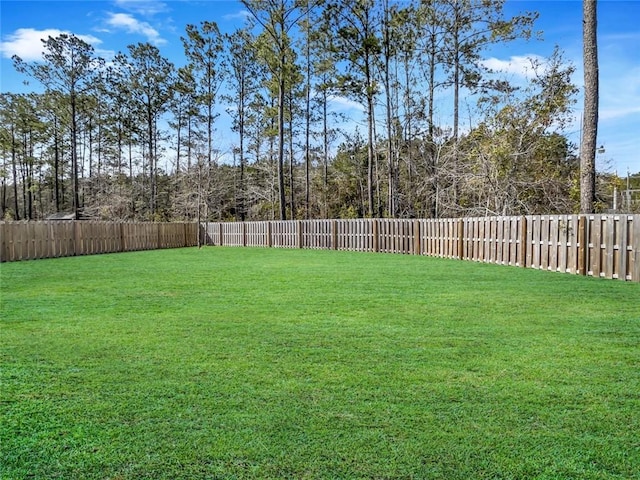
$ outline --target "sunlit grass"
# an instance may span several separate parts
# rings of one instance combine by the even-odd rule
[[[0,376],[0,478],[168,479],[227,478],[496,478],[621,479],[640,477],[640,285],[513,268],[410,256],[300,250],[207,248],[169,250],[1,264]]]

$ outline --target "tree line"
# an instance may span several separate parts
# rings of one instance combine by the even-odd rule
[[[517,85],[486,67],[482,53],[494,44],[535,36],[536,13],[526,12],[507,18],[503,13],[504,0],[242,0],[251,20],[231,34],[222,33],[214,21],[186,26],[182,39],[186,64],[176,67],[153,44],[137,43],[109,59],[97,57],[93,47],[74,35],[62,34],[43,41],[43,61],[27,62],[14,56],[15,68],[43,86],[43,93],[0,94],[0,213],[2,218],[39,219],[55,212],[72,211],[75,216],[115,220],[239,220],[381,216],[396,217],[445,217],[576,212],[580,204],[580,161],[565,132],[570,122],[577,89],[570,79],[575,67],[565,61],[559,48],[545,61],[532,61],[528,83]],[[331,106],[342,99],[360,106],[363,118],[351,121],[339,117]],[[231,132],[219,131],[221,109],[231,119]],[[601,178],[595,188],[603,199],[609,184]],[[220,136],[233,139],[231,148],[220,148]]]

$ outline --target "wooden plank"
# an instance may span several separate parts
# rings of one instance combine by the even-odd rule
[[[619,217],[611,215],[607,215],[602,218],[604,225],[602,253],[603,270],[601,274],[606,278],[613,279],[618,275],[614,264],[615,260],[615,249],[617,248],[616,239],[616,229]]]
[[[527,216],[520,216],[519,233],[519,243],[517,261],[517,265],[522,268],[526,268],[528,265],[528,231]]]
[[[567,271],[567,257],[568,233],[569,225],[567,217],[563,215],[561,215],[556,218],[557,227],[556,252],[556,270],[563,273]]]
[[[451,219],[444,219],[440,221],[440,255],[442,258],[446,258],[449,256],[451,236]]]
[[[331,223],[331,247],[334,251],[338,249],[338,223],[336,220],[332,220]]]
[[[531,268],[533,263],[533,226],[535,217],[531,216],[526,216],[526,225],[523,248],[524,248],[524,268]]]
[[[512,261],[511,254],[513,241],[511,236],[512,230],[512,225],[513,221],[512,217],[507,217],[502,219],[503,235],[503,248],[502,259],[503,265],[511,265]]]
[[[475,260],[477,239],[476,224],[472,219],[468,218],[463,219],[464,227],[464,240],[465,242],[463,259],[471,261]]]
[[[504,251],[504,218],[494,217],[494,232],[493,239],[495,239],[494,244],[494,254],[493,259],[495,264],[505,264],[503,255]]]
[[[15,261],[12,255],[10,246],[12,243],[13,224],[5,222],[0,222],[0,262],[6,262]]]
[[[242,228],[242,233],[241,231],[242,239],[242,246],[245,247],[247,246],[247,226],[245,222],[241,222]]]
[[[389,248],[391,253],[399,253],[399,246],[398,241],[399,237],[398,226],[398,222],[393,219],[389,219],[387,220],[389,227]]]
[[[489,221],[489,235],[488,239],[489,249],[489,263],[497,264],[497,252],[498,248],[497,241],[498,237],[497,232],[497,224],[496,217],[490,217],[488,221]]]
[[[623,281],[630,280],[629,261],[629,253],[628,249],[630,237],[632,235],[633,221],[633,216],[629,215],[622,215],[620,220],[619,243],[619,254],[620,258],[619,269],[619,274],[618,278]]]
[[[379,252],[380,250],[380,223],[379,219],[372,219],[372,229],[373,251],[375,252]]]
[[[18,261],[23,260],[22,255],[20,241],[20,237],[22,234],[22,228],[19,229],[20,223],[13,223],[11,224],[10,245],[10,252],[11,261]]]
[[[629,237],[628,241],[627,250],[629,252],[628,271],[629,280],[640,282],[640,215],[633,215],[632,226],[630,226],[630,231],[633,232]]]
[[[494,255],[493,252],[494,248],[494,244],[493,239],[495,234],[493,222],[491,218],[487,218],[483,220],[484,225],[484,250],[483,261],[487,263],[492,263],[494,259]]]
[[[480,227],[481,229],[480,223],[477,218],[473,218],[468,221],[472,223],[473,237],[473,248],[472,253],[469,260],[476,261],[480,261],[481,253],[481,236]]]
[[[548,270],[558,271],[558,258],[559,230],[559,218],[554,216],[549,218],[549,263]]]
[[[590,258],[589,267],[589,274],[595,277],[600,277],[602,270],[602,252],[603,228],[602,219],[600,215],[589,216],[589,254]]]
[[[478,261],[485,262],[488,256],[488,249],[489,249],[487,240],[486,235],[487,237],[487,226],[488,224],[486,219],[478,218],[479,226],[479,252]]]
[[[455,248],[456,254],[456,258],[461,260],[464,258],[465,244],[465,229],[464,220],[459,219],[456,224],[456,231],[451,233],[454,233],[456,243]]]
[[[549,216],[540,216],[540,268],[544,270],[548,270],[550,266],[549,257],[550,226]]]
[[[578,223],[576,215],[566,215],[565,217],[564,256],[563,261],[565,273],[576,273],[577,269],[577,247]]]
[[[548,216],[541,216],[541,228],[540,233],[541,251],[540,255],[541,263],[541,268],[545,270],[550,270],[550,262],[549,258],[550,250],[549,248],[550,244],[550,231],[551,223]]]
[[[423,254],[428,256],[432,256],[431,239],[431,234],[433,222],[433,219],[425,219],[423,222],[423,231],[422,236],[423,234],[422,246]]]
[[[541,217],[540,215],[532,217],[531,240],[531,260],[530,264],[532,268],[541,269],[541,245],[540,241],[541,221]]]
[[[22,238],[24,230],[23,226],[24,222],[12,225],[13,229],[11,237],[11,248],[13,259],[15,261],[24,260],[23,256],[22,247]]]
[[[587,275],[588,269],[588,234],[587,229],[588,220],[585,215],[580,215],[578,220],[577,255],[577,262],[578,268],[577,273],[580,275]]]
[[[6,222],[0,220],[0,263],[6,262],[8,261],[7,242],[7,232],[8,228]]]

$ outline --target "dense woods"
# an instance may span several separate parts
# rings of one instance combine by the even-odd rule
[[[228,35],[210,21],[184,26],[184,65],[174,66],[155,45],[139,43],[109,59],[99,58],[90,44],[66,34],[43,41],[43,61],[27,63],[14,56],[15,68],[44,87],[33,94],[2,93],[0,97],[0,216],[6,219],[42,219],[55,212],[74,212],[75,216],[111,220],[232,220],[370,217],[433,218],[467,216],[570,213],[580,208],[580,159],[566,135],[578,89],[570,82],[574,67],[565,61],[559,48],[545,61],[532,61],[527,82],[518,83],[486,68],[482,53],[493,44],[534,36],[536,13],[526,12],[506,19],[502,1],[414,0],[242,0],[250,18],[244,27]],[[615,176],[599,175],[595,187],[595,210],[609,209],[613,188],[624,189]],[[344,119],[335,107],[340,102],[356,106],[362,117]]]

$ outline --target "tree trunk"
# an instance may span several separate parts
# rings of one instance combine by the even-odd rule
[[[79,173],[78,168],[77,137],[77,127],[76,96],[74,91],[72,90],[70,95],[71,109],[71,135],[72,141],[71,150],[72,164],[73,202],[74,218],[78,221],[80,214],[79,183],[78,177]]]
[[[384,25],[383,45],[384,59],[384,85],[386,97],[386,134],[387,138],[386,147],[386,151],[388,170],[388,216],[394,219],[396,215],[395,196],[395,177],[392,146],[392,119],[391,88],[390,70],[391,42],[389,7],[388,0],[384,0],[384,12],[385,16]]]
[[[597,47],[597,0],[583,0],[583,36],[584,86],[584,102],[583,125],[580,153],[580,212],[585,213],[594,213],[595,193],[595,160],[598,124],[599,82]]]
[[[453,53],[454,57],[454,72],[453,85],[454,89],[453,134],[454,141],[458,141],[459,115],[459,101],[460,79],[460,59],[459,28],[459,6],[456,2],[455,8],[454,39]]]
[[[293,135],[294,135],[293,128],[293,106],[292,104],[293,100],[291,99],[289,103],[289,131],[288,140],[289,144],[288,148],[289,152],[289,175],[290,197],[290,218],[295,220],[296,216],[295,196],[294,179],[294,168]],[[294,94],[290,91],[289,94],[291,96]]]
[[[368,216],[373,219],[374,205],[374,197],[373,174],[374,152],[374,135],[373,112],[374,105],[372,96],[368,95],[368,131],[367,154],[367,189],[368,211]]]
[[[305,49],[306,64],[305,95],[305,218],[309,220],[311,211],[310,202],[310,166],[311,168],[310,149],[311,121],[311,74],[312,76],[311,59],[310,32],[310,9],[307,13]]]
[[[278,163],[277,167],[278,171],[278,182],[279,202],[280,220],[286,220],[286,195],[284,181],[284,128],[285,88],[284,73],[281,73],[279,81],[278,102]],[[286,59],[283,57],[281,65],[285,64]]]
[[[54,196],[55,202],[55,209],[56,213],[60,211],[61,202],[60,195],[60,161],[59,138],[57,119],[58,116],[54,115],[54,184],[55,192]]]
[[[323,92],[323,194],[324,210],[323,217],[327,219],[329,215],[328,194],[328,175],[329,153],[329,144],[328,121],[328,97],[326,88]]]

